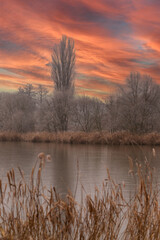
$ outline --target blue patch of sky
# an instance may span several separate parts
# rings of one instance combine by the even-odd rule
[[[153,60],[146,59],[148,60],[136,60],[136,62],[143,65],[150,66],[154,65],[157,63]]]
[[[13,52],[20,51],[24,50],[24,47],[14,42],[13,42],[6,40],[0,39],[0,49],[1,49],[5,51]]]
[[[160,5],[160,1],[158,0],[146,0],[145,4],[149,4],[150,6],[150,4],[154,5],[157,4],[155,5]]]
[[[113,82],[109,79],[105,77],[103,78],[104,77],[99,77],[92,75],[88,77],[86,74],[78,73],[77,72],[77,76],[76,78],[80,80],[84,80],[88,82],[93,82],[91,83],[96,82],[97,82],[103,85],[110,86],[115,86],[118,85],[114,82]]]
[[[0,68],[0,74],[2,74],[14,77],[20,78],[24,78],[24,77],[20,75],[7,70],[3,68]]]
[[[125,40],[125,37],[131,34],[132,34],[132,29],[131,24],[126,21],[121,17],[114,18],[116,19],[106,17],[106,18],[103,19],[103,21],[101,21],[102,26],[108,30],[109,30],[112,35],[113,36],[118,38],[119,39]]]
[[[134,50],[144,51],[148,51],[148,50],[145,45],[146,45],[146,42],[142,40],[138,39],[135,39],[134,37],[134,33],[130,34],[132,35],[128,35],[124,36],[124,40],[129,43]]]

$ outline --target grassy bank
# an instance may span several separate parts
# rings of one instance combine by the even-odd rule
[[[80,132],[67,132],[61,133],[63,132],[56,133],[40,132],[26,133],[22,134],[13,132],[1,132],[0,135],[0,141],[16,141],[37,142],[50,142],[59,143],[80,144],[100,144],[121,145],[160,145],[160,133],[155,132],[141,135],[133,134],[132,134],[128,132],[117,132],[113,133],[103,132],[94,132],[90,133]]]
[[[109,240],[137,240],[141,239],[146,240],[156,240],[160,239],[160,213],[158,200],[160,196],[157,188],[152,179],[152,170],[148,165],[144,175],[141,165],[137,165],[137,171],[134,175],[132,160],[130,163],[130,174],[137,179],[137,188],[134,195],[130,201],[126,201],[123,194],[123,185],[117,184],[110,178],[109,171],[107,180],[103,185],[102,190],[96,189],[93,198],[89,195],[85,195],[84,200],[80,203],[76,202],[74,196],[70,194],[67,195],[65,200],[61,200],[54,187],[48,190],[44,188],[41,181],[41,173],[43,170],[44,154],[39,154],[38,164],[33,169],[30,177],[30,181],[26,182],[23,172],[19,169],[21,178],[18,184],[14,170],[7,173],[8,179],[8,183],[4,186],[0,180],[0,239],[29,240],[56,240],[60,239],[64,240],[68,240],[72,239],[77,240],[81,239],[86,240],[98,240],[102,239]]]

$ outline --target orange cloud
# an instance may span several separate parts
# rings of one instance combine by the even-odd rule
[[[1,90],[14,88],[17,86],[26,83],[38,84],[39,83],[49,86],[54,86],[50,76],[50,68],[47,66],[51,59],[52,48],[54,44],[59,42],[63,34],[75,39],[76,54],[77,58],[76,63],[77,77],[75,82],[77,93],[85,92],[86,94],[103,98],[115,89],[116,84],[124,82],[128,74],[132,71],[138,71],[149,74],[158,82],[159,81],[160,53],[159,33],[160,19],[159,12],[160,8],[160,4],[158,0],[153,1],[139,0],[118,0],[108,1],[102,0],[93,2],[89,0],[34,0],[2,0],[0,11],[0,32],[1,36],[0,45],[0,86]],[[4,69],[10,71],[10,75],[4,74]],[[15,76],[17,73],[19,77]]]

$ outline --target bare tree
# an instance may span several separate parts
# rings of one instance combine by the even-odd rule
[[[62,39],[59,44],[56,44],[53,49],[51,67],[51,76],[54,82],[54,86],[57,91],[73,90],[74,86],[73,79],[74,81],[75,67],[75,55],[74,42],[72,39],[68,38],[65,36],[63,36]]]
[[[59,131],[67,131],[68,129],[68,123],[70,108],[70,100],[72,99],[74,91],[74,86],[75,64],[75,53],[74,42],[72,39],[68,38],[65,36],[63,36],[59,44],[56,44],[53,49],[52,55],[51,70],[51,76],[53,80],[54,84],[55,91],[54,92],[54,96],[53,100],[54,122],[56,122],[58,132]]]
[[[95,122],[94,115],[94,106],[93,101],[91,98],[84,96],[80,97],[78,97],[74,102],[74,106],[72,109],[72,120],[74,123],[76,131],[78,129],[83,131],[88,132],[92,131],[94,128],[94,120]]]
[[[36,94],[34,86],[31,84],[27,84],[23,87],[19,87],[18,91],[18,95],[25,95],[30,98],[35,98]]]
[[[52,97],[50,96],[49,98],[42,102],[41,107],[37,109],[36,114],[36,130],[41,131],[47,131],[52,132],[52,131],[56,132],[57,130],[57,122],[55,120],[54,108],[53,103],[53,95]]]
[[[121,117],[119,117],[119,124],[120,122],[122,128],[125,129],[138,133],[152,131],[155,129],[156,125],[156,121],[155,115],[157,115],[157,109],[159,104],[160,98],[160,90],[159,85],[158,85],[154,82],[153,81],[151,77],[147,75],[142,75],[139,73],[131,73],[129,77],[128,77],[126,81],[126,85],[122,88],[120,89],[120,93],[121,93],[118,99],[120,109]]]
[[[68,92],[57,92],[54,96],[52,101],[54,114],[54,122],[55,122],[57,127],[57,131],[67,131],[68,129],[69,118],[70,114],[70,110],[72,98],[70,98],[70,94],[69,96]]]
[[[119,99],[116,95],[113,95],[109,96],[106,100],[105,104],[106,108],[106,129],[111,132],[113,132],[119,130],[120,130],[120,112]]]
[[[21,132],[34,131],[34,125],[35,121],[34,117],[35,105],[31,98],[30,98],[26,95],[13,94],[5,93],[1,93],[0,96],[0,129],[3,131],[14,131]]]
[[[41,106],[42,104],[46,98],[48,93],[48,91],[46,87],[40,84],[39,83],[37,90],[36,89],[36,94],[38,101],[38,102]]]
[[[102,101],[97,99],[98,98],[93,98],[92,101],[93,108],[93,112],[94,126],[93,125],[94,129],[95,130],[102,131],[105,127],[105,118],[106,112],[105,105]]]
[[[65,92],[57,92],[59,93],[55,93],[54,96],[51,96],[47,99],[46,99],[38,110],[36,114],[37,118],[37,124],[36,122],[37,130],[48,131],[55,131],[53,132],[62,131],[67,131],[68,129],[68,124],[70,120],[70,109],[72,104],[71,103],[72,99],[69,99],[69,95]]]

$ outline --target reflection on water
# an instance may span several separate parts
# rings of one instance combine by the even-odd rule
[[[82,145],[74,145],[46,143],[14,143],[0,142],[0,176],[3,180],[3,182],[7,181],[6,172],[12,168],[16,169],[19,165],[22,168],[25,174],[26,178],[28,178],[32,168],[37,158],[38,153],[43,152],[52,156],[52,161],[47,163],[46,164],[43,174],[43,184],[48,187],[55,186],[57,190],[61,195],[65,195],[68,191],[75,192],[77,181],[77,175],[78,177],[78,185],[76,197],[80,199],[81,191],[81,186],[82,184],[86,192],[91,194],[94,192],[95,186],[101,187],[105,178],[107,178],[107,173],[106,169],[108,168],[113,179],[118,183],[124,181],[126,185],[125,192],[128,193],[134,188],[134,181],[128,174],[129,167],[128,156],[132,157],[133,161],[143,162],[145,158],[151,159],[151,165],[155,167],[158,173],[160,168],[160,163],[159,158],[160,152],[159,148],[156,148],[156,157],[153,157],[152,152],[152,147],[117,146]]]

